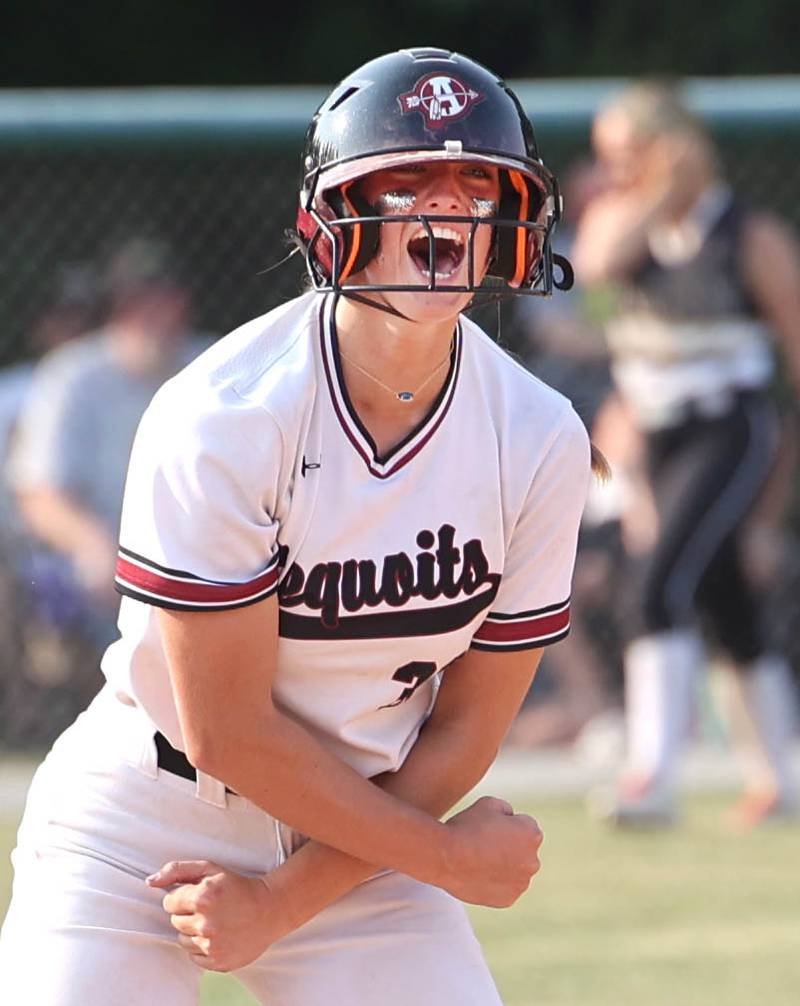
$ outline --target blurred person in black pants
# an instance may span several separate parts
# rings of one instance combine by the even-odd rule
[[[800,254],[794,238],[778,220],[741,203],[724,181],[709,134],[670,89],[645,82],[622,93],[597,115],[591,136],[605,184],[580,219],[574,251],[576,274],[584,283],[608,285],[615,301],[606,327],[616,393],[608,407],[637,430],[642,446],[644,482],[623,519],[629,561],[620,616],[626,643],[624,655],[628,761],[608,813],[619,824],[656,824],[673,822],[679,756],[688,721],[695,672],[703,662],[703,639],[712,642],[736,672],[736,689],[746,724],[745,796],[736,813],[742,825],[795,814],[799,806],[790,755],[795,728],[795,696],[788,664],[766,642],[762,607],[747,568],[745,546],[746,522],[774,467],[782,427],[772,402],[773,340],[780,344],[791,385],[800,389]]]

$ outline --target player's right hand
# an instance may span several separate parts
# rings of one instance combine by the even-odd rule
[[[516,814],[510,804],[498,798],[484,797],[446,821],[451,834],[448,876],[441,886],[463,901],[490,907],[509,907],[528,889],[532,879],[540,868],[539,851],[544,837],[535,819],[525,814]]]
[[[209,861],[180,860],[164,864],[158,872],[147,878],[148,886],[167,890],[162,905],[178,935],[178,941],[195,964],[205,970],[228,972],[248,965],[265,951],[271,943],[295,928],[289,912],[281,901],[279,886],[268,877],[246,876]]]

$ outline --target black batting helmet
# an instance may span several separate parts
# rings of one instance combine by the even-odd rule
[[[306,135],[297,225],[311,279],[318,290],[350,290],[389,289],[383,286],[354,284],[351,278],[367,265],[378,248],[381,223],[395,218],[380,214],[359,193],[358,181],[374,171],[421,161],[453,160],[492,164],[500,170],[501,198],[495,216],[457,218],[471,222],[470,247],[478,224],[494,226],[493,249],[486,279],[476,286],[471,267],[468,287],[456,288],[471,291],[488,288],[496,292],[550,294],[554,285],[565,288],[572,284],[569,264],[559,257],[563,278],[554,284],[550,238],[562,208],[556,179],[540,160],[532,126],[515,94],[498,76],[470,58],[438,48],[417,48],[398,51],[376,58],[350,74],[330,94],[315,113]],[[435,261],[432,222],[456,218],[411,214],[424,226],[430,242],[430,261]],[[430,270],[430,284],[390,289],[436,290],[435,269]]]

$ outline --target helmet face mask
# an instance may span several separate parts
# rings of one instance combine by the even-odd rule
[[[417,49],[388,54],[357,70],[336,88],[316,113],[307,133],[297,226],[312,283],[318,291],[387,291],[548,295],[555,286],[568,287],[570,269],[564,262],[562,282],[554,282],[550,244],[553,229],[561,215],[557,182],[538,157],[533,131],[515,95],[490,71],[464,56],[437,49]],[[475,215],[463,216],[391,211],[392,207],[371,205],[360,193],[360,182],[377,171],[436,162],[488,164],[497,170],[502,187],[497,206],[475,205]],[[359,275],[377,253],[382,228],[418,221],[428,238],[427,283],[366,283]],[[438,224],[470,225],[466,245],[467,281],[456,287],[437,278],[434,226]],[[479,227],[492,227],[492,248],[486,270],[482,261],[476,271],[475,240]]]
[[[485,217],[437,214],[372,215],[343,217],[326,220],[313,210],[311,216],[317,226],[306,251],[310,274],[315,289],[319,291],[363,291],[475,293],[483,291],[494,293],[542,295],[552,292],[552,285],[545,289],[541,250],[549,238],[550,226],[541,223],[508,219],[496,216]],[[358,272],[350,263],[358,260],[361,239],[342,237],[350,232],[367,231],[394,224],[402,225],[418,221],[428,237],[428,283],[415,284],[358,282]],[[467,281],[464,286],[437,280],[436,240],[433,227],[437,224],[468,224],[470,228],[466,241]],[[496,249],[502,234],[506,236],[508,245],[521,245],[516,271],[510,276],[498,275],[493,267],[499,261]],[[487,268],[476,275],[475,237],[480,226],[491,226],[495,231],[492,254]]]

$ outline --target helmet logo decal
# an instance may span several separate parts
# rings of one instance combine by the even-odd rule
[[[451,122],[464,118],[471,110],[473,106],[484,99],[484,95],[451,76],[439,73],[433,73],[420,78],[411,91],[400,95],[398,99],[403,114],[416,111],[422,113],[427,128],[433,130],[443,128]]]

